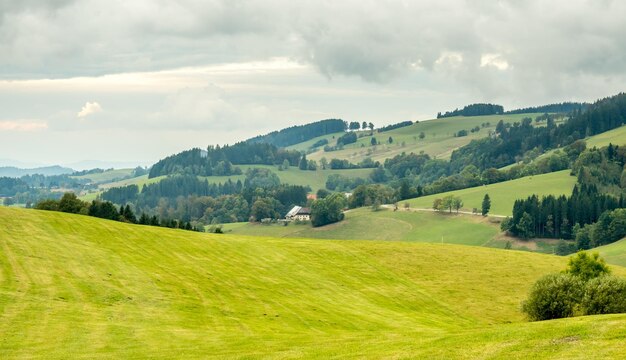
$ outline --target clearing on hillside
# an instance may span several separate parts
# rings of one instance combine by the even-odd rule
[[[506,216],[511,215],[515,200],[519,199],[523,199],[534,194],[539,196],[550,195],[570,195],[573,188],[576,183],[576,178],[570,175],[570,170],[563,170],[558,172],[529,176],[504,182],[453,191],[421,197],[404,201],[400,205],[401,208],[405,202],[409,203],[411,208],[416,208],[431,209],[435,199],[451,195],[459,196],[463,201],[463,211],[472,211],[475,207],[480,211],[483,199],[485,194],[489,194],[491,201],[491,209],[490,214]]]

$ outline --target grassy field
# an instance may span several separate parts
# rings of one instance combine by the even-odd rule
[[[307,156],[311,159],[318,160],[324,157],[328,159],[336,158],[349,160],[356,163],[368,157],[383,162],[386,158],[390,158],[403,152],[409,153],[411,152],[418,153],[422,151],[434,157],[445,159],[449,158],[453,150],[467,144],[472,140],[487,136],[490,131],[494,131],[498,121],[502,119],[506,122],[518,122],[525,117],[534,117],[538,114],[518,114],[514,115],[504,115],[465,117],[453,117],[423,121],[413,125],[381,133],[374,132],[374,136],[381,145],[371,146],[371,137],[368,131],[359,133],[364,135],[356,143],[347,145],[343,150],[328,152],[321,150]],[[468,135],[464,137],[454,137],[454,134],[461,130],[468,130]],[[474,126],[479,126],[481,130],[475,133],[469,132]],[[322,138],[329,138],[325,136],[314,139],[308,142],[312,143]],[[425,139],[419,139],[419,135],[423,131],[425,135]],[[393,138],[393,144],[386,143],[389,137]],[[297,144],[291,148],[302,150]],[[334,145],[336,141],[331,138],[330,145]],[[481,127],[485,123],[490,123],[488,127]]]
[[[614,145],[626,145],[626,126],[621,126],[621,127],[587,138],[586,141],[588,147],[602,147],[607,146],[611,143]]]
[[[338,358],[590,358],[619,358],[626,350],[626,315],[587,317],[527,324],[518,309],[531,284],[542,274],[563,269],[567,259],[548,255],[445,244],[423,244],[397,242],[284,239],[205,234],[124,224],[76,215],[0,207],[0,335],[0,358],[77,358],[233,358],[237,359]],[[623,268],[614,269],[623,276]]]
[[[508,242],[512,249],[548,253],[554,253],[556,241],[545,239],[535,239],[531,241],[523,241],[505,236],[499,231],[500,219],[494,218],[487,218],[473,215],[440,213],[399,209],[398,211],[387,210],[373,211],[369,208],[360,208],[346,212],[346,218],[342,222],[313,229],[310,224],[291,224],[284,226],[280,224],[238,223],[223,224],[223,230],[226,234],[289,238],[347,239],[370,240],[403,241],[430,243],[444,243],[501,248],[505,248]]]
[[[88,179],[92,182],[97,184],[101,184],[113,182],[124,178],[131,177],[134,169],[113,169],[111,170],[107,170],[101,173],[97,173],[78,176],[72,176],[73,178],[80,179]]]
[[[432,208],[433,201],[437,198],[442,198],[451,194],[458,196],[463,200],[465,211],[472,211],[473,208],[481,209],[482,201],[485,194],[489,194],[491,201],[491,214],[502,215],[511,215],[513,204],[515,200],[525,198],[533,194],[541,195],[570,195],[573,188],[576,182],[576,178],[569,175],[570,170],[564,170],[562,171],[539,175],[525,177],[505,182],[426,196],[406,201],[414,208]]]
[[[397,240],[437,243],[442,242],[446,243],[472,245],[483,245],[490,241],[499,231],[497,224],[490,223],[488,219],[469,215],[443,214],[427,212],[416,212],[383,210],[374,212],[369,208],[361,208],[347,212],[345,220],[339,223],[319,228],[312,228],[308,225],[300,225],[290,224],[289,226],[252,224],[248,223],[226,224],[223,230],[236,234],[279,237],[299,237],[329,239]]]
[[[607,261],[609,263],[618,265],[622,266],[626,266],[626,239],[622,239],[622,240],[603,246],[593,249],[598,251]]]

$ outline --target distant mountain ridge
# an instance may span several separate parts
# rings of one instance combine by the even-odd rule
[[[57,165],[53,165],[55,166],[51,166],[32,168],[21,168],[10,166],[0,167],[0,177],[13,177],[17,178],[25,175],[42,174],[40,175],[50,176],[68,174],[74,173],[74,170],[70,168],[64,167]]]

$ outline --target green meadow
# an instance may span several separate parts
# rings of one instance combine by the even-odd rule
[[[489,131],[494,131],[499,119],[511,123],[520,121],[525,117],[533,117],[538,114],[518,114],[514,115],[498,115],[467,117],[455,117],[436,119],[424,121],[408,126],[380,133],[374,131],[373,135],[381,145],[371,146],[371,140],[370,131],[360,131],[359,135],[363,135],[356,143],[347,145],[341,150],[329,152],[325,152],[321,149],[309,155],[308,158],[318,160],[325,156],[329,160],[333,158],[344,159],[357,163],[368,157],[381,162],[404,152],[409,153],[418,153],[423,152],[437,158],[448,159],[454,150],[467,144],[472,140],[488,136]],[[323,138],[329,139],[329,145],[336,145],[337,134],[332,134],[313,139],[306,143],[312,143]],[[459,137],[453,135],[461,130],[467,130],[469,136]],[[307,150],[298,144],[289,148],[301,150]],[[473,133],[469,131],[476,126],[480,127],[480,131]],[[422,140],[418,137],[422,131],[425,136]],[[393,137],[393,143],[387,143],[389,137]],[[481,125],[489,122],[489,126],[481,127]]]
[[[119,358],[199,359],[210,358],[250,359],[331,358],[496,358],[547,358],[620,357],[626,350],[626,315],[586,317],[528,324],[518,307],[533,282],[542,275],[565,267],[566,258],[532,253],[447,244],[371,241],[286,239],[237,235],[214,235],[125,224],[77,215],[0,207],[0,357],[16,359]],[[617,274],[624,274],[624,269],[615,267]]]
[[[570,169],[546,174],[530,176],[504,182],[432,195],[426,196],[405,201],[413,208],[431,209],[435,199],[451,195],[459,196],[464,202],[463,211],[472,211],[474,208],[481,209],[482,201],[485,194],[489,194],[491,201],[491,209],[490,214],[501,215],[511,215],[514,202],[518,199],[522,199],[535,194],[540,196],[547,195],[570,195],[573,188],[576,182],[576,178],[570,175]],[[399,206],[404,206],[404,201]]]
[[[132,174],[134,169],[127,168],[129,169],[115,169],[107,170],[101,173],[88,174],[79,176],[72,176],[73,178],[80,179],[89,179],[93,183],[97,184],[101,184],[113,182],[126,177],[130,177]]]
[[[607,146],[612,143],[614,145],[626,145],[626,126],[621,126],[621,127],[599,134],[590,137],[586,139],[587,147],[602,147]]]

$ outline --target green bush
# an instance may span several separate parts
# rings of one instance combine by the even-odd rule
[[[618,277],[605,275],[598,277],[587,282],[585,286],[584,296],[582,297],[581,307],[584,313],[588,315],[599,314],[626,313],[626,280]]]
[[[570,257],[567,268],[565,272],[577,277],[586,282],[591,279],[610,273],[610,269],[605,263],[604,259],[600,258],[597,252],[592,254],[591,256],[587,253],[583,251],[579,251],[575,256]]]
[[[582,281],[578,278],[569,274],[561,273],[555,273],[546,275],[538,280],[533,286],[530,292],[528,299],[522,303],[522,311],[528,315],[529,319],[535,321],[569,317],[573,315],[582,297],[582,290],[583,286]]]

